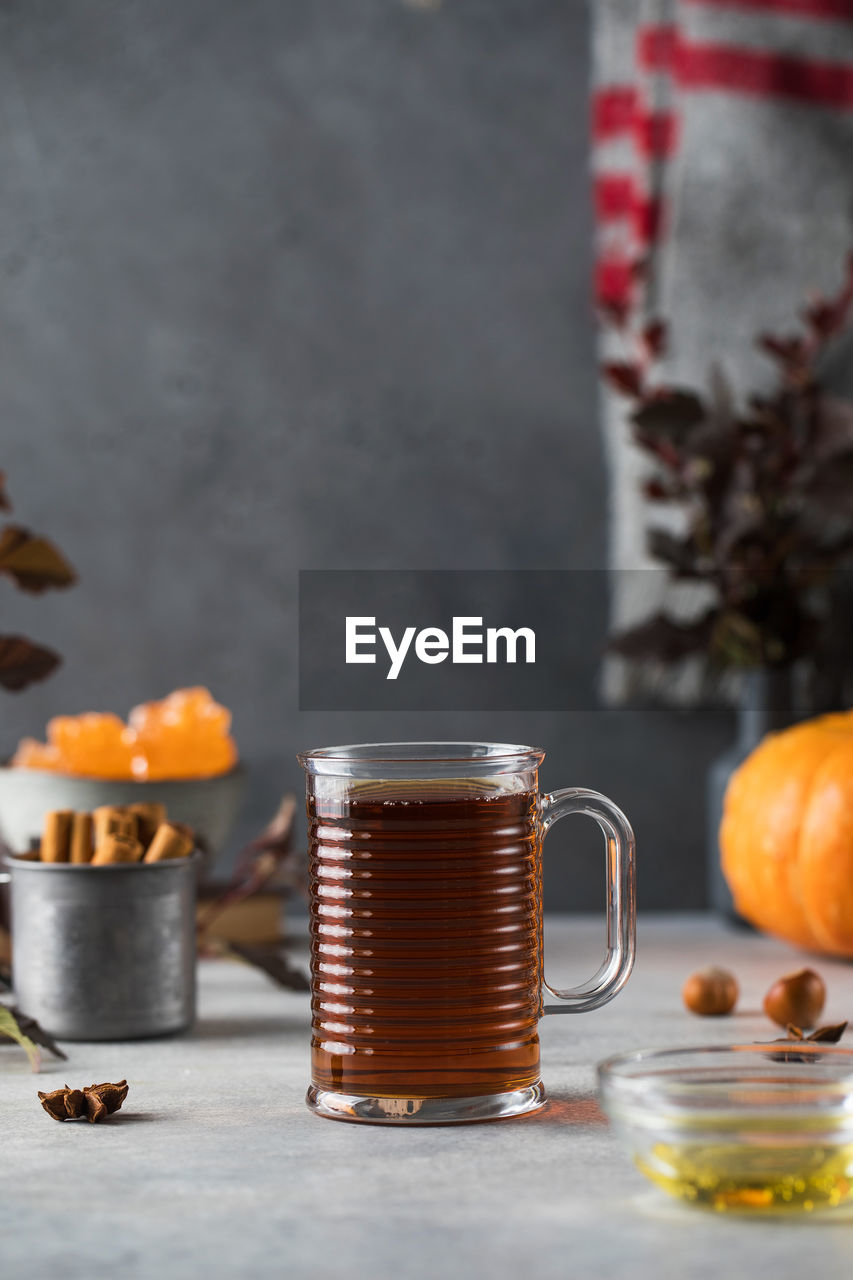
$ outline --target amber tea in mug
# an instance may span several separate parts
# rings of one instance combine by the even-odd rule
[[[497,744],[412,743],[328,748],[299,756],[308,776],[312,983],[312,1078],[308,1103],[319,1115],[376,1122],[435,1123],[501,1118],[538,1109],[545,1101],[539,1073],[538,1020],[545,1012],[593,1009],[613,996],[628,978],[634,953],[634,840],[626,819],[607,798],[577,788],[540,796],[536,776],[543,751]],[[569,812],[585,812],[597,820],[605,833],[608,898],[607,951],[604,962],[591,984],[565,992],[545,985],[542,964],[541,846],[550,823]],[[543,985],[562,1002],[552,1006],[543,1003]]]

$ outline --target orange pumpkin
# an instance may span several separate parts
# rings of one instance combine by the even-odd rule
[[[737,911],[754,925],[789,942],[813,950],[853,957],[853,711],[822,716],[765,738],[732,776],[726,793],[720,839],[723,871],[732,893]]]

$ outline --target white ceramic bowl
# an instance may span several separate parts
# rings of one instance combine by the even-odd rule
[[[161,801],[166,807],[169,818],[189,825],[213,858],[219,853],[227,840],[238,812],[244,787],[245,776],[243,767],[238,765],[227,773],[209,778],[154,781],[104,780],[9,766],[0,767],[0,834],[9,848],[16,852],[26,851],[41,835],[44,816],[47,811],[65,809],[89,812],[100,805],[123,805],[139,802]]]

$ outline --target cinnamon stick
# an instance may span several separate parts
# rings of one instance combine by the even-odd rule
[[[143,847],[139,841],[124,835],[108,834],[98,842],[92,861],[92,865],[102,865],[120,863],[131,863],[140,861],[143,853]]]
[[[92,861],[94,844],[93,833],[94,826],[92,816],[89,812],[78,812],[73,814],[70,844],[70,861],[74,864],[84,864]]]
[[[73,811],[50,811],[45,815],[41,848],[41,861],[53,863],[67,862],[69,858]]]
[[[100,845],[104,838],[111,835],[124,836],[135,840],[138,836],[138,828],[136,816],[128,812],[125,808],[118,806],[100,806],[93,811],[94,830],[94,838],[96,847]]]
[[[137,824],[137,837],[145,848],[150,844],[159,826],[167,820],[167,811],[164,803],[152,802],[138,802],[127,806],[127,813],[135,817]]]
[[[163,860],[188,857],[193,851],[194,841],[192,836],[174,824],[165,821],[159,826],[144,858],[145,863],[155,862]]]

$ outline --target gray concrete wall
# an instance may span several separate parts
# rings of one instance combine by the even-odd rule
[[[730,731],[726,720],[635,709],[564,714],[572,692],[555,690],[553,712],[530,714],[299,714],[296,708],[296,575],[299,567],[601,567],[605,554],[605,477],[597,425],[594,333],[589,299],[591,231],[587,176],[587,12],[579,0],[448,0],[433,9],[398,0],[145,0],[6,0],[0,7],[0,173],[0,455],[21,520],[57,538],[80,570],[74,592],[36,600],[3,590],[2,629],[22,629],[63,649],[67,664],[51,682],[3,702],[0,745],[10,751],[21,732],[39,732],[50,713],[128,706],[182,684],[206,682],[230,706],[252,781],[242,834],[262,820],[282,789],[301,785],[293,752],[322,742],[436,736],[528,740],[549,748],[545,785],[580,783],[608,790],[634,817],[641,844],[643,906],[696,906],[703,898],[702,790],[705,766]],[[550,906],[597,906],[602,878],[596,843],[576,826],[547,865]]]

